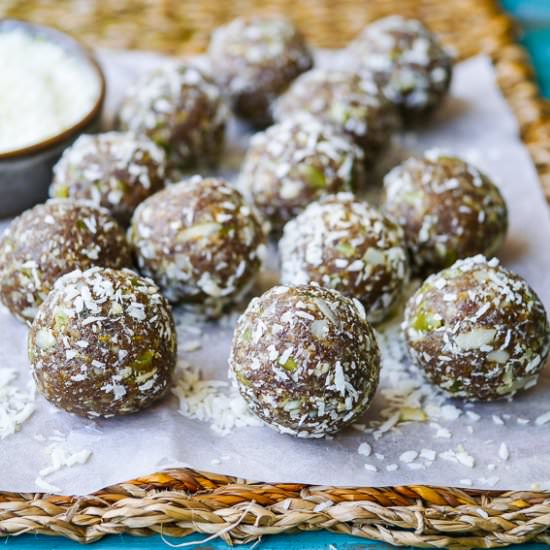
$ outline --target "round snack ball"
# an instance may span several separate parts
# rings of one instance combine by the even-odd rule
[[[457,261],[453,266],[429,277],[408,303],[405,314],[404,328],[407,344],[412,358],[432,383],[440,387],[453,397],[461,397],[471,400],[490,400],[513,395],[519,390],[529,388],[536,384],[539,373],[545,364],[550,344],[550,330],[544,307],[537,295],[521,277],[501,267],[496,259],[488,261],[482,255]]]
[[[341,191],[355,191],[360,185],[364,177],[363,152],[348,137],[332,126],[321,122],[306,113],[302,113],[273,126],[253,136],[243,164],[238,185],[242,192],[271,223],[272,228],[279,231],[287,221],[297,215],[311,202],[324,195]]]
[[[235,19],[226,25],[219,28],[213,33],[208,52],[213,70],[219,81],[222,88],[227,91],[236,113],[257,126],[266,126],[272,122],[271,105],[273,101],[299,75],[313,66],[313,57],[302,36],[289,20],[283,18],[254,16]]]
[[[52,199],[47,202],[36,206],[14,219],[0,240],[0,300],[19,319],[29,322],[34,318],[37,308],[45,299],[59,277],[76,269],[84,270],[94,266],[120,268],[132,266],[131,253],[124,232],[106,210],[86,202],[67,199]]]
[[[72,146],[66,149],[61,158],[54,168],[54,176],[50,191],[51,197],[86,199],[109,210],[113,216],[123,225],[128,225],[132,214],[138,204],[150,195],[164,187],[165,165],[165,152],[145,136],[137,136],[127,133],[109,132],[95,135],[84,135],[78,138]]]
[[[346,133],[363,149],[366,163],[372,163],[381,151],[389,144],[392,134],[398,127],[397,116],[394,107],[383,97],[374,81],[351,72],[325,69],[313,69],[296,79],[289,89],[277,102],[275,108],[275,119],[281,120],[299,112],[308,112],[326,122],[333,124]]]
[[[28,342],[28,351],[34,379],[40,393],[57,407],[84,417],[108,417],[133,413],[148,407],[166,392],[176,361],[177,340],[174,321],[168,304],[152,281],[127,270],[94,267],[84,272],[77,270],[60,278],[46,300],[41,306],[32,325]]]
[[[193,304],[210,316],[216,316],[227,303],[238,300],[249,288],[261,266],[265,247],[266,237],[260,222],[238,191],[223,180],[196,176],[167,188],[144,201],[135,212],[129,234],[130,241],[135,248],[138,264],[143,273],[154,279],[170,302]]]
[[[120,129],[146,135],[166,151],[169,170],[174,173],[197,165],[212,166],[218,161],[222,149],[228,110],[219,88],[212,78],[195,66],[170,63],[150,73],[136,83],[129,91],[120,108],[117,121]]]
[[[380,365],[380,355],[375,336],[366,318],[364,309],[358,301],[347,298],[337,291],[316,286],[302,286],[294,287],[276,286],[252,301],[237,323],[229,359],[230,371],[241,394],[254,414],[278,431],[300,437],[317,438],[337,432],[360,416],[369,406],[378,385]]]
[[[354,297],[361,301],[367,313],[367,319],[371,322],[380,322],[389,314],[398,301],[409,279],[409,263],[402,228],[366,203],[355,200],[352,194],[341,193],[326,197],[308,206],[304,212],[285,226],[283,237],[279,244],[282,271],[281,280],[283,284],[296,285],[312,283],[337,290],[350,297]]]
[[[379,20],[367,26],[362,33],[352,44],[350,48],[353,54],[358,57],[362,68],[379,83],[386,97],[399,108],[404,117],[417,119],[431,111],[439,105],[448,92],[452,71],[452,57],[433,34],[419,21],[414,19],[406,19],[400,16],[390,16]]]
[[[426,152],[424,158],[410,158],[390,171],[384,179],[385,194],[383,209],[404,228],[406,240],[413,264],[419,273],[434,271],[452,265],[456,260],[481,253],[490,256],[494,255],[505,239],[508,225],[507,206],[499,190],[491,180],[472,165],[456,157],[446,155],[434,150]]]

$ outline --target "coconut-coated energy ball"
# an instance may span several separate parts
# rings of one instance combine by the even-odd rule
[[[87,202],[67,199],[52,199],[47,202],[36,206],[14,219],[0,240],[0,300],[19,319],[29,322],[34,318],[38,307],[45,299],[59,277],[76,269],[85,270],[93,266],[120,268],[132,266],[131,252],[123,230],[106,210]]]
[[[54,167],[54,176],[50,191],[51,197],[86,199],[109,210],[121,225],[128,225],[132,214],[138,204],[150,195],[164,187],[165,167],[165,152],[144,136],[138,136],[128,133],[108,132],[95,135],[84,135],[78,138],[74,144],[65,150],[61,158]]]
[[[514,395],[517,391],[535,386],[548,354],[550,343],[550,329],[543,304],[524,279],[500,266],[497,259],[487,260],[482,255],[457,261],[453,266],[429,277],[407,304],[403,326],[409,351],[413,360],[432,383],[440,387],[453,397],[485,401]]]
[[[374,334],[366,318],[363,306],[356,300],[349,299],[336,291],[316,286],[300,286],[296,287],[276,286],[252,301],[238,321],[235,331],[229,361],[230,371],[241,394],[254,414],[278,431],[300,437],[317,438],[337,432],[352,422],[367,409],[379,384],[380,354]]]
[[[171,173],[197,166],[211,166],[217,164],[223,145],[228,109],[220,89],[213,79],[202,70],[191,64],[180,64],[170,63],[144,76],[130,89],[120,108],[118,115],[118,125],[120,129],[146,135],[166,151],[168,163],[168,168]]]
[[[357,39],[352,43],[350,50],[358,59],[363,71],[371,75],[378,82],[387,98],[396,105],[405,118],[417,119],[431,111],[439,105],[448,92],[452,73],[452,57],[435,36],[420,21],[399,16],[390,16],[378,20],[367,26]]]
[[[321,122],[304,112],[295,116],[254,135],[244,161],[239,180],[238,187],[271,224],[273,229],[280,230],[287,221],[297,215],[311,202],[327,194],[343,191],[354,191],[359,188],[364,178],[363,152],[348,136],[332,126]]]
[[[166,392],[176,361],[177,341],[174,321],[168,304],[152,281],[142,277],[131,271],[95,267],[83,272],[78,270],[59,278],[45,302],[41,305],[31,328],[28,343],[28,350],[33,376],[39,391],[46,399],[64,410],[89,418],[130,414],[148,407]]]
[[[480,254],[493,256],[505,240],[508,226],[507,206],[498,188],[488,177],[472,165],[459,158],[433,150],[427,152],[423,158],[410,158],[390,171],[384,179],[385,196],[382,208],[404,228],[406,240],[414,267],[419,273],[432,272],[450,266],[458,259]]]
[[[307,112],[324,121],[332,124],[349,135],[363,149],[366,163],[375,161],[380,152],[389,144],[392,134],[398,126],[398,121],[394,107],[385,99],[374,81],[349,71],[319,69],[308,71],[295,80],[286,93],[282,95],[275,105],[275,119],[281,120],[299,112]]]
[[[288,19],[277,17],[251,16],[236,19],[224,26],[220,27],[213,33],[208,52],[213,71],[221,86],[227,92],[236,114],[246,119],[256,126],[266,126],[272,122],[271,107],[273,100],[282,93],[297,76],[312,67],[313,61],[312,55],[301,34]]]
[[[370,322],[378,322],[387,317],[402,295],[410,274],[409,263],[402,228],[368,204],[357,200],[350,193],[340,193],[310,204],[303,213],[286,225],[279,246],[282,273],[281,282],[286,285],[315,284],[337,290],[362,302]]]
[[[195,305],[209,315],[216,316],[226,304],[237,300],[248,290],[260,268],[265,250],[266,237],[262,226],[256,215],[245,202],[241,194],[224,180],[196,176],[167,188],[144,201],[135,212],[129,234],[130,242],[134,247],[140,270],[156,282],[170,302]]]

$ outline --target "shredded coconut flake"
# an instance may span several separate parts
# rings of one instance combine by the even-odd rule
[[[205,422],[209,422],[212,430],[221,435],[226,435],[230,433],[236,428],[248,426],[259,426],[263,424],[248,409],[245,402],[237,391],[231,387],[228,382],[217,380],[201,380],[201,370],[185,365],[178,369],[175,385],[171,391],[179,400],[179,413],[188,418],[196,419]]]
[[[34,398],[34,388],[28,392],[21,391],[15,384],[18,374],[15,369],[5,368],[0,368],[0,439],[3,439],[17,432],[22,424],[31,416],[35,409]]]
[[[549,422],[550,420],[550,411],[539,416],[535,419],[535,424],[538,426],[543,425]]]

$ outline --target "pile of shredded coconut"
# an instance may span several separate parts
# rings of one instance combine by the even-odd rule
[[[50,463],[39,471],[39,475],[35,478],[35,484],[41,489],[48,492],[55,492],[60,493],[61,489],[48,481],[45,478],[63,469],[85,464],[89,460],[93,452],[87,449],[74,450],[68,445],[66,436],[56,429],[55,433],[47,438],[39,435],[35,436],[36,440],[42,442],[48,441],[49,443],[45,448],[45,452],[49,459]]]
[[[99,94],[100,87],[99,80],[92,68],[68,53],[58,45],[20,30],[12,29],[0,32],[0,73],[2,77],[2,90],[0,97],[0,153],[4,153],[34,144],[60,133],[75,124],[91,110]]]
[[[28,392],[23,391],[15,384],[18,374],[16,370],[11,368],[0,368],[0,440],[5,438],[17,432],[22,424],[31,416],[35,409],[34,401],[35,395],[34,383],[29,388]]]
[[[249,411],[245,402],[236,389],[232,388],[228,381],[216,380],[203,380],[199,369],[191,367],[188,363],[182,362],[178,369],[175,383],[172,392],[179,399],[179,411],[183,416],[209,423],[212,430],[221,435],[227,435],[237,428],[249,426],[261,426],[262,422]]]

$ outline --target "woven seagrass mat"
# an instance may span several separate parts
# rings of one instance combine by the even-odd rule
[[[40,533],[64,536],[87,543],[109,534],[129,533],[139,535],[154,533],[177,536],[198,532],[222,537],[226,542],[248,542],[264,535],[291,531],[329,529],[394,544],[433,547],[495,547],[528,541],[550,543],[550,492],[493,492],[422,486],[371,488],[344,488],[258,483],[185,469],[171,470],[112,486],[85,497],[0,493],[0,534]],[[532,155],[547,197],[550,201],[550,107],[540,96],[526,54],[514,41],[515,28],[493,0],[194,0],[0,0],[0,16],[16,17],[58,27],[94,46],[148,49],[173,54],[193,53],[203,50],[213,28],[237,15],[258,12],[282,13],[294,19],[314,45],[322,47],[342,47],[370,20],[393,12],[420,18],[463,58],[483,51],[493,58],[500,85],[519,122],[522,136]],[[9,484],[9,474],[3,472],[3,484]]]

